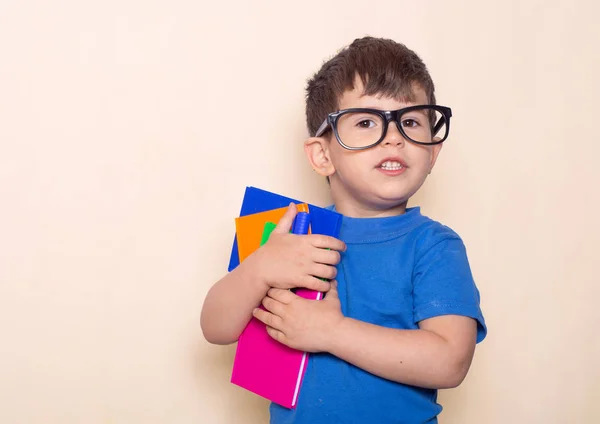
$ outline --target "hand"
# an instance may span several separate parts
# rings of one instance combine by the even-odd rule
[[[287,290],[271,288],[262,302],[265,309],[255,308],[253,312],[254,317],[266,324],[268,334],[277,341],[292,348],[308,352],[316,352],[329,351],[331,343],[336,332],[336,328],[344,319],[337,289],[337,282],[332,281],[330,289],[323,300],[310,300],[302,298]]]
[[[329,291],[329,283],[320,279],[334,279],[337,271],[335,267],[340,261],[340,251],[347,249],[343,242],[335,238],[319,234],[299,235],[289,233],[296,214],[296,208],[295,204],[290,204],[285,214],[271,234],[268,241],[245,260],[254,268],[254,274],[259,276],[266,286],[286,289],[302,287],[323,292]]]

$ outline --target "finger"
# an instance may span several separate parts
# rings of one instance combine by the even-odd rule
[[[303,287],[311,290],[315,290],[321,292],[325,292],[329,291],[330,287],[330,283],[321,279],[317,278],[313,276],[307,276],[299,282],[299,287]]]
[[[283,217],[279,221],[276,227],[273,231],[275,233],[287,233],[291,230],[293,222],[297,212],[296,206],[292,201],[289,205]]]
[[[283,304],[288,304],[294,299],[295,295],[289,290],[276,288],[272,288],[267,292],[267,296]]]
[[[323,235],[319,234],[311,234],[310,237],[311,244],[315,247],[326,249],[330,249],[338,251],[342,251],[342,252],[346,250],[346,244],[342,241],[333,237]]]
[[[332,265],[336,265],[340,262],[341,256],[339,252],[334,250],[318,249],[314,249],[312,257],[313,261],[318,263]]]
[[[280,331],[274,328],[267,326],[266,330],[270,337],[283,344],[287,344],[285,342],[285,335]]]
[[[330,280],[335,278],[337,274],[337,269],[333,266],[316,263],[312,265],[309,273],[315,277]]]
[[[283,317],[284,309],[284,305],[280,302],[268,296],[264,298],[263,297],[262,304],[266,310],[279,317]]]
[[[277,329],[281,329],[282,319],[273,314],[269,312],[259,308],[255,308],[253,311],[253,316],[268,326]]]
[[[332,280],[330,284],[330,289],[327,293],[326,299],[339,299],[338,285],[336,280]]]

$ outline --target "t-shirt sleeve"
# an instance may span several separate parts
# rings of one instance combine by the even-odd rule
[[[487,329],[480,306],[480,295],[473,278],[464,244],[458,235],[451,232],[424,249],[422,254],[417,257],[413,275],[414,305],[413,315],[415,324],[426,319],[443,315],[458,315],[470,317],[476,320],[478,324],[477,333],[477,343],[481,342],[487,334]]]

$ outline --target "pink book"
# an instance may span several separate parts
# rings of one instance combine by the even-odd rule
[[[308,361],[308,353],[293,349],[278,342],[268,335],[265,324],[253,317],[240,336],[237,347],[232,373],[231,382],[284,407],[291,408],[296,407],[299,392]],[[307,234],[310,219],[308,213],[299,212],[294,224],[293,232],[297,234]],[[323,296],[321,292],[305,289],[296,289],[295,294],[304,298],[314,300],[321,300]],[[261,244],[265,243],[276,224],[269,222],[265,226]]]
[[[231,382],[284,407],[295,408],[300,388],[308,360],[308,353],[296,350],[286,346],[276,341],[269,336],[263,323],[253,317],[239,339],[232,373]],[[295,291],[297,295],[308,299],[321,300],[322,293],[303,289]]]

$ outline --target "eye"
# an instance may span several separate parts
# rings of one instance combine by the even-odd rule
[[[416,127],[420,125],[418,121],[414,119],[410,118],[409,118],[402,120],[402,126],[405,127],[412,128]]]
[[[358,121],[356,125],[357,127],[366,129],[373,128],[376,124],[373,120],[369,119],[363,119],[359,121]]]

